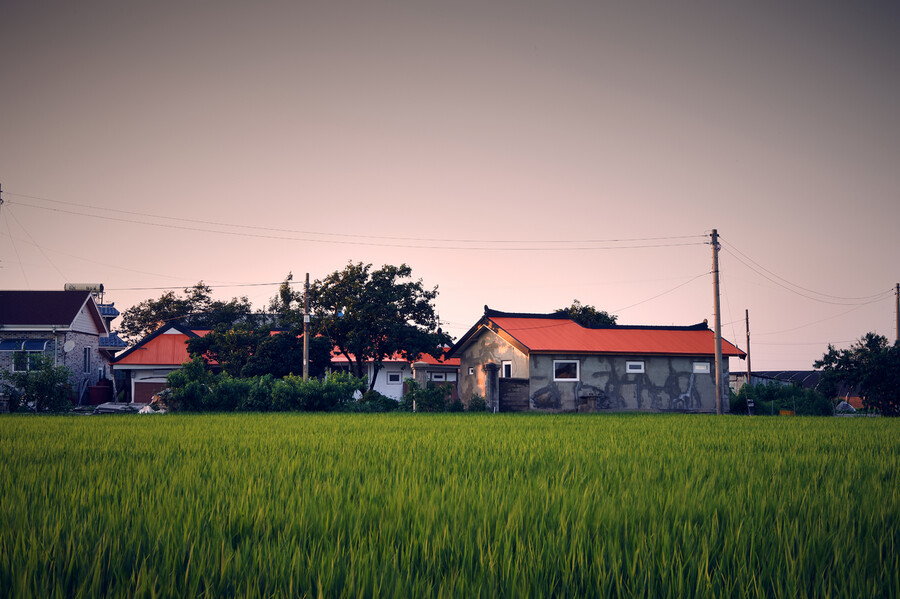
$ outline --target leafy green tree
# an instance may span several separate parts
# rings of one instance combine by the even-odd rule
[[[74,393],[70,382],[72,374],[66,366],[54,366],[52,358],[41,354],[27,354],[20,351],[13,359],[25,359],[28,363],[28,370],[24,372],[12,372],[4,370],[0,374],[11,400],[10,410],[14,411],[23,404],[33,404],[36,412],[54,412],[65,411],[72,407],[71,399]]]
[[[575,299],[570,307],[558,309],[553,314],[565,314],[571,319],[586,328],[600,328],[612,326],[616,325],[617,315],[611,315],[605,311],[601,311],[590,305],[582,305],[579,300]]]
[[[184,294],[177,294],[173,291],[167,291],[158,298],[145,300],[129,308],[123,312],[119,331],[124,339],[133,343],[156,330],[168,322],[179,322],[187,326],[200,329],[211,329],[219,324],[233,325],[237,323],[253,321],[251,304],[247,297],[235,297],[228,301],[213,300],[211,296],[211,288],[200,280],[195,286],[184,288]]]
[[[830,343],[822,359],[814,363],[815,368],[822,368],[823,372],[819,387],[823,392],[833,397],[836,393],[838,384],[843,383],[852,388],[858,388],[865,408],[878,410],[885,416],[900,416],[900,344],[890,345],[886,337],[869,332],[848,349],[838,350]]]
[[[303,293],[292,288],[293,275],[289,272],[287,276],[280,286],[277,295],[270,299],[267,311],[275,320],[275,325],[280,328],[291,328],[293,327],[302,329],[303,323]]]
[[[303,375],[303,345],[302,330],[293,329],[270,336],[260,341],[258,345],[241,371],[242,377],[260,376],[268,373],[280,379],[289,375]],[[332,346],[328,339],[311,335],[309,347],[309,377],[316,378],[323,376],[330,365]]]
[[[226,324],[219,324],[204,336],[189,339],[187,343],[187,350],[190,355],[202,357],[207,363],[214,362],[225,372],[234,377],[240,377],[243,369],[248,363],[260,344],[270,336],[270,330],[267,326],[256,329],[252,329],[246,325],[230,326]]]
[[[398,266],[386,265],[377,270],[372,270],[372,264],[349,263],[343,271],[336,271],[310,286],[310,300],[315,309],[315,326],[318,333],[329,339],[340,354],[347,358],[355,375],[361,379],[365,374],[366,363],[371,359],[375,364],[375,372],[368,388],[373,389],[383,360],[396,353],[408,360],[415,360],[424,353],[440,358],[444,345],[451,343],[451,338],[440,330],[433,302],[438,293],[437,287],[426,290],[421,279],[413,281],[411,268],[405,264]]]

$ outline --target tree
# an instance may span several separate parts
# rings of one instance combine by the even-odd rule
[[[303,293],[300,291],[295,291],[291,286],[294,277],[290,271],[287,276],[280,286],[277,295],[270,299],[267,312],[275,319],[276,326],[283,328],[298,327],[302,330],[303,322]]]
[[[421,279],[413,281],[411,268],[405,264],[398,266],[386,265],[377,270],[372,270],[372,264],[349,263],[343,271],[336,271],[323,279],[315,281],[310,288],[310,300],[315,309],[315,326],[318,333],[329,339],[338,352],[347,358],[355,375],[360,378],[365,375],[366,362],[373,360],[376,367],[368,388],[373,389],[383,360],[396,353],[411,361],[426,353],[438,358],[443,354],[443,346],[451,342],[451,338],[440,330],[433,302],[438,293],[437,288],[425,289]]]
[[[616,325],[617,315],[611,315],[607,312],[597,310],[594,306],[588,305],[582,305],[579,300],[575,299],[570,307],[558,309],[553,313],[558,314],[565,314],[571,319],[586,328],[600,328],[612,326]]]
[[[900,416],[900,347],[897,343],[890,345],[885,337],[869,332],[848,349],[838,350],[830,344],[822,359],[815,362],[814,367],[824,369],[819,387],[824,392],[833,397],[836,393],[838,383],[843,383],[853,388],[858,388],[865,408],[878,410],[885,416]]]
[[[173,291],[167,291],[158,299],[148,299],[133,306],[124,311],[119,331],[124,339],[133,343],[156,330],[168,322],[178,322],[194,328],[211,329],[220,324],[232,324],[251,321],[252,307],[247,297],[233,298],[227,302],[211,299],[211,288],[200,281],[195,286],[184,288],[184,295],[177,294]]]
[[[42,354],[30,354],[20,353],[28,362],[28,371],[21,372],[0,371],[0,379],[10,382],[4,384],[8,389],[11,401],[11,411],[15,411],[18,406],[24,404],[32,404],[36,412],[54,412],[63,411],[71,408],[72,387],[70,381],[72,374],[70,370],[64,366],[54,366],[51,358]]]
[[[206,362],[215,362],[223,371],[234,377],[239,377],[244,367],[250,360],[260,343],[269,337],[271,331],[267,326],[254,330],[243,324],[236,326],[231,326],[227,324],[219,324],[204,336],[189,339],[187,343],[187,350],[190,355],[200,357]]]

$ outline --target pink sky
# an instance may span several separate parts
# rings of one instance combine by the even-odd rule
[[[723,334],[744,349],[744,309],[751,311],[753,369],[808,369],[830,342],[843,347],[870,330],[895,338],[893,285],[900,281],[898,227],[900,220],[900,10],[886,2],[713,3],[628,3],[614,8],[591,2],[375,2],[295,3],[180,2],[126,3],[9,2],[0,11],[0,177],[5,203],[0,210],[0,289],[62,289],[64,282],[102,282],[119,308],[204,280],[223,298],[246,294],[261,308],[277,287],[245,285],[281,281],[288,272],[319,278],[351,262],[410,264],[428,286],[440,286],[437,305],[446,330],[458,337],[481,315],[484,304],[506,311],[545,312],[579,300],[617,314],[624,324],[692,324],[712,317],[710,230],[717,227],[725,246],[721,258]]]

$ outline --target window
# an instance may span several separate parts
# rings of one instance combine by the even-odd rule
[[[432,381],[439,382],[443,382],[447,379],[445,373],[430,373],[430,378]]]
[[[693,362],[693,373],[706,374],[710,373],[710,362]]]
[[[645,373],[645,366],[643,361],[626,361],[626,373]]]
[[[29,362],[30,362],[28,354],[24,352],[16,352],[13,356],[13,372],[26,372],[29,368]]]
[[[400,384],[402,381],[401,372],[387,372],[387,384]]]
[[[469,367],[468,369],[468,373],[469,375],[473,375],[475,374],[475,370],[474,367]]]
[[[578,381],[580,377],[580,364],[578,360],[554,360],[553,365],[554,381]]]
[[[501,377],[506,378],[511,378],[512,374],[512,361],[502,361],[501,366]]]
[[[83,349],[83,358],[84,362],[83,367],[83,372],[89,374],[91,371],[91,350],[88,346]]]

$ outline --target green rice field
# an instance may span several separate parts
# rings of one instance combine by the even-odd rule
[[[0,597],[751,597],[900,597],[900,421],[882,418],[789,418],[681,415],[302,414],[298,413],[87,417],[16,415],[0,416]]]

